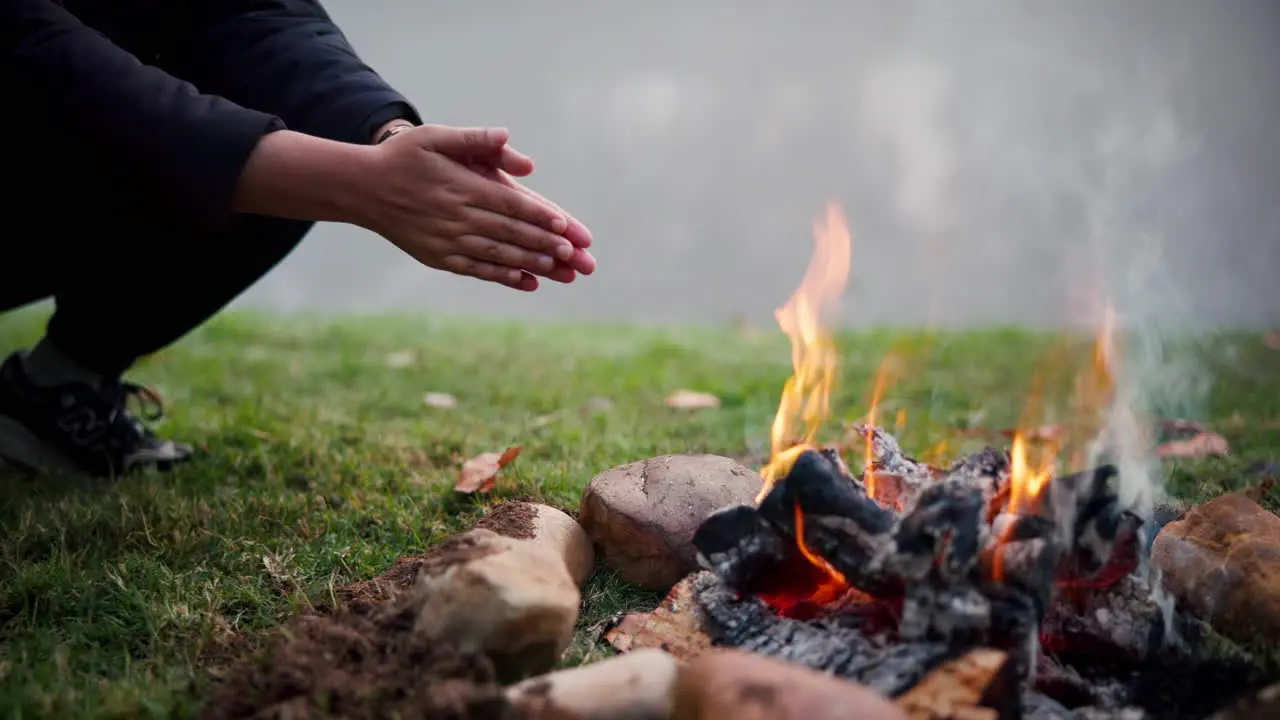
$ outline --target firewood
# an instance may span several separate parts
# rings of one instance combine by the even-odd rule
[[[1008,676],[1008,655],[1002,651],[988,648],[978,648],[961,657],[943,664],[896,701],[912,720],[1006,720],[1017,716],[1019,704],[1017,681]]]

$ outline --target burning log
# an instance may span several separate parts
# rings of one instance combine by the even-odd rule
[[[1148,544],[1144,519],[1122,508],[1112,486],[1118,470],[1111,465],[1055,478],[1042,473],[1021,487],[1011,455],[989,447],[940,470],[908,457],[889,434],[871,426],[856,428],[871,444],[872,462],[860,477],[853,477],[834,450],[803,450],[757,505],[726,508],[708,516],[693,538],[700,565],[711,572],[700,574],[694,595],[711,641],[771,655],[862,682],[890,695],[903,694],[939,665],[980,647],[998,650],[1005,657],[1001,670],[1019,679],[1018,687],[1050,704],[1118,710],[1146,691],[1126,681],[1109,684],[1045,659],[1084,663],[1080,667],[1108,667],[1115,677],[1129,677],[1136,666],[1197,667],[1184,620],[1166,614],[1136,571]]]
[[[895,696],[912,687],[931,670],[957,653],[945,643],[896,643],[876,634],[863,631],[847,618],[804,621],[780,616],[758,598],[738,595],[729,590],[710,573],[702,573],[694,580],[694,589],[703,618],[703,626],[716,644],[734,647],[789,661],[859,682],[889,696]]]

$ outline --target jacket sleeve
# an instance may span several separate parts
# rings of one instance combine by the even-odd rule
[[[11,70],[2,74],[15,84],[22,110],[49,120],[46,125],[70,131],[75,146],[109,172],[116,186],[155,198],[157,206],[206,224],[229,216],[232,193],[241,170],[262,135],[284,127],[280,119],[269,112],[247,109],[229,100],[202,93],[193,86],[139,60],[50,0],[0,0],[0,61]]]
[[[417,110],[362,60],[318,0],[188,0],[183,61],[196,85],[244,105],[275,114],[295,130],[337,141],[368,144],[379,126],[398,117],[421,125]]]

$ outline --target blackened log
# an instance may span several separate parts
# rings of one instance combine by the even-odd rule
[[[915,488],[917,492],[930,485],[942,475],[942,471],[907,455],[893,436],[880,428],[864,424],[854,424],[849,427],[849,433],[870,444],[872,465],[863,471],[886,472],[901,476],[908,487]]]
[[[942,643],[901,643],[825,620],[805,621],[780,617],[757,598],[739,596],[726,589],[709,573],[701,573],[695,580],[695,592],[705,628],[716,644],[734,647],[789,661],[859,682],[887,695],[895,696],[909,689],[930,671],[956,654],[953,649]]]
[[[851,520],[866,534],[887,534],[895,523],[895,514],[883,508],[864,494],[859,492],[841,476],[838,467],[822,454],[807,450],[797,458],[785,480],[779,484],[786,498],[798,505],[806,516],[837,516]],[[783,517],[783,522],[794,524],[794,517]],[[790,514],[794,513],[791,504],[787,503]],[[772,522],[777,522],[776,518],[765,516]]]
[[[1096,664],[1100,662],[1118,663],[1122,666],[1146,665],[1169,653],[1181,654],[1180,639],[1174,634],[1166,633],[1165,611],[1152,598],[1151,588],[1137,576],[1129,575],[1105,590],[1074,596],[1063,595],[1045,613],[1041,629],[1047,651],[1075,661]]]
[[[757,592],[761,587],[761,582],[777,576],[794,553],[794,541],[784,537],[759,515],[756,508],[748,506],[732,506],[715,512],[704,520],[695,532],[692,540],[700,566],[711,571],[731,588],[739,592]]]
[[[1012,539],[994,544],[983,554],[983,575],[995,583],[1021,593],[1034,602],[1035,616],[1037,620],[1042,616],[1053,598],[1055,577],[1060,561],[1060,549],[1054,538],[1041,536],[1024,539]]]
[[[952,464],[945,472],[946,478],[956,480],[982,490],[989,497],[994,496],[1008,477],[1010,470],[1010,460],[1007,452],[988,446],[977,452],[959,459]]]
[[[909,582],[918,582],[933,574],[947,582],[957,582],[968,577],[979,561],[979,552],[985,543],[988,526],[985,520],[985,500],[980,490],[949,479],[924,489],[912,510],[902,519],[895,532],[897,554],[890,560],[894,571]]]
[[[972,647],[987,642],[991,625],[991,604],[976,587],[968,585],[940,585],[925,583],[908,587],[904,597],[898,630],[899,636],[905,640],[926,640],[942,642],[959,647]]]

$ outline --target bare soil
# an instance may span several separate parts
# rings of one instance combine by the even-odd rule
[[[406,592],[421,574],[436,574],[491,552],[465,536],[453,536],[424,554],[402,558],[382,576],[350,585],[338,591],[338,607],[319,608],[316,613],[298,616],[272,637],[265,652],[241,662],[215,692],[200,716],[205,720],[240,718],[349,718],[359,720],[390,717],[453,720],[571,720],[535,693],[517,706],[505,700],[491,661],[482,655],[463,653],[434,638],[413,632],[417,609],[413,594]],[[534,508],[526,503],[510,503],[496,507],[477,525],[513,538],[532,537]]]

